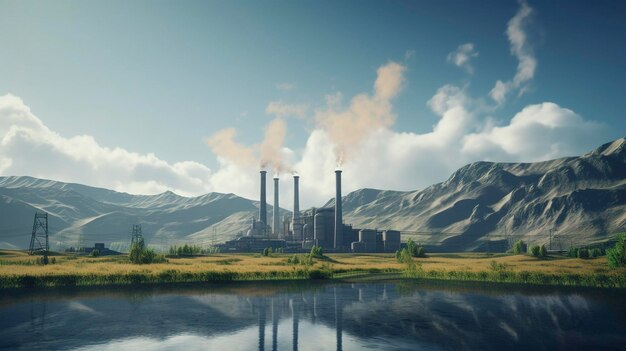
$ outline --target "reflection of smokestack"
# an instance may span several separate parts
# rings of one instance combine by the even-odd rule
[[[299,223],[299,215],[300,217],[299,208],[299,177],[298,175],[294,175],[294,201],[293,218],[293,222],[294,224]]]
[[[340,249],[343,244],[343,230],[342,209],[341,186],[341,170],[338,169],[335,171],[336,175],[336,185],[335,208],[335,232],[334,249]]]
[[[280,221],[279,210],[280,212],[279,205],[279,180],[278,176],[274,176],[274,196],[273,219],[273,227],[274,237],[278,238],[279,236],[280,238]]]
[[[266,173],[268,173],[264,170],[261,170],[260,173],[261,177],[260,200],[259,221],[263,223],[263,226],[268,225],[267,224],[267,212],[266,189]],[[264,231],[264,226],[261,230]]]

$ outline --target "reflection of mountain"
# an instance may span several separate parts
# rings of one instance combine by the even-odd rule
[[[103,344],[112,347],[137,347],[162,343],[178,348],[204,349],[208,346],[229,349],[290,349],[311,350],[372,348],[377,349],[433,349],[454,350],[477,349],[595,349],[612,346],[626,345],[626,303],[617,292],[592,290],[585,292],[561,289],[526,291],[513,288],[476,285],[472,288],[399,282],[373,284],[289,285],[259,284],[259,293],[269,286],[270,294],[249,293],[249,284],[239,291],[235,285],[157,290],[150,290],[138,293],[132,290],[96,291],[57,296],[20,294],[4,296],[0,311],[0,348],[47,349],[66,349]]]

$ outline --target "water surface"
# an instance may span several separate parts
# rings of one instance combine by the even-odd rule
[[[626,349],[626,301],[623,290],[540,288],[465,283],[388,281],[372,283],[338,283],[290,282],[236,283],[216,285],[197,285],[182,287],[118,288],[70,290],[18,290],[0,292],[0,348],[31,350],[49,349],[104,350],[343,350],[573,350]]]

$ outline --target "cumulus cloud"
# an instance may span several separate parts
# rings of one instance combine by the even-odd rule
[[[282,101],[271,101],[267,106],[265,110],[266,114],[273,115],[277,117],[294,117],[302,119],[302,118],[306,117],[308,107],[304,104],[289,104]]]
[[[169,163],[152,154],[142,154],[131,152],[121,148],[110,148],[101,146],[92,136],[82,135],[66,138],[51,130],[37,117],[19,97],[9,94],[0,97],[0,167],[3,174],[26,175],[65,181],[72,181],[138,193],[158,193],[169,189],[184,195],[201,193],[214,190],[210,183],[211,171],[208,167],[193,161]]]
[[[533,12],[533,10],[524,0],[520,0],[520,6],[517,13],[508,23],[506,32],[510,47],[511,54],[516,57],[518,61],[517,72],[512,80],[505,82],[498,80],[489,95],[496,103],[501,104],[505,101],[507,95],[511,90],[521,88],[520,93],[521,95],[524,91],[523,85],[532,79],[534,76],[537,64],[533,51],[528,39],[525,27],[528,23]]]
[[[472,155],[479,155],[484,158],[514,161],[535,161],[555,158],[565,155],[575,155],[583,151],[578,144],[581,140],[601,133],[605,127],[601,124],[593,121],[587,121],[573,111],[550,102],[545,102],[527,106],[513,117],[508,125],[500,126],[493,126],[486,123],[485,129],[478,133],[467,134],[463,142],[463,152]],[[588,147],[598,146],[597,143]]]
[[[459,45],[455,51],[449,53],[447,57],[447,61],[459,67],[464,69],[468,74],[473,74],[474,70],[470,62],[473,58],[478,57],[479,53],[475,49],[473,43],[464,43],[466,44]]]

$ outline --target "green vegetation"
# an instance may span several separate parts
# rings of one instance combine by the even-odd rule
[[[172,256],[182,257],[193,256],[205,255],[218,253],[219,249],[212,247],[206,248],[199,247],[201,246],[185,244],[181,246],[171,246],[169,250],[169,255]]]
[[[423,247],[422,246],[417,244],[411,239],[410,238],[407,242],[406,249],[412,257],[416,257],[420,258],[422,257],[426,257],[425,251]]]
[[[528,251],[530,255],[539,258],[546,258],[547,256],[547,250],[545,246],[546,245],[537,246],[539,245],[533,245],[535,246],[530,246]]]
[[[413,257],[410,252],[407,248],[404,248],[404,249],[396,251],[396,260],[400,263],[408,264],[413,261],[412,257]]]
[[[615,268],[622,267],[626,266],[626,233],[622,233],[617,237],[617,241],[615,245],[611,248],[606,250],[607,260],[608,260],[608,264],[611,268]]]
[[[313,246],[309,254],[301,255],[297,255],[295,254],[287,258],[287,264],[298,265],[312,266],[314,263],[314,258],[319,259],[327,259],[327,257],[323,255],[323,251],[322,247],[318,246]]]
[[[568,257],[584,259],[595,258],[603,256],[604,254],[603,250],[599,247],[588,247],[580,248],[570,247],[567,254]]]
[[[262,251],[262,256],[266,257],[270,256],[273,252],[273,249],[270,247],[266,248]]]
[[[97,249],[93,249],[90,254],[91,257],[99,257],[100,255],[100,251]]]
[[[135,264],[140,264],[161,263],[166,262],[164,255],[158,254],[152,249],[145,247],[144,240],[140,240],[132,244],[130,251],[129,256],[130,261]]]
[[[310,255],[311,257],[316,258],[325,258],[324,254],[323,253],[323,249],[321,246],[317,246],[315,245],[311,248]]]
[[[527,249],[527,246],[521,239],[513,244],[512,253],[516,255],[522,254],[526,253]]]
[[[417,244],[410,238],[407,242],[406,247],[400,250],[396,250],[395,257],[398,262],[408,264],[412,262],[414,257],[419,258],[423,258],[427,256],[423,247]]]
[[[599,273],[589,274],[563,273],[549,273],[538,271],[522,271],[518,272],[510,271],[507,266],[501,266],[497,263],[491,271],[471,272],[473,271],[460,271],[454,270],[450,271],[440,270],[416,270],[410,278],[463,281],[474,281],[500,283],[508,283],[542,285],[579,286],[615,288],[626,288],[626,274],[619,275]]]
[[[313,265],[313,260],[311,255],[310,254],[306,255],[295,255],[295,254],[289,257],[288,256],[287,262],[288,264],[297,265],[304,265],[309,266]]]

